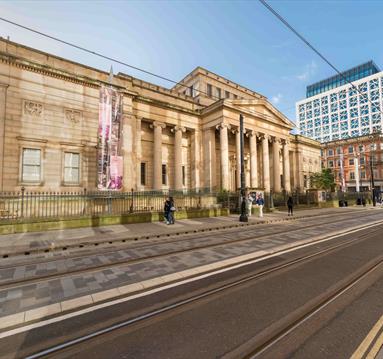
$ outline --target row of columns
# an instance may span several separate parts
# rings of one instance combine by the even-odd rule
[[[150,126],[154,131],[154,143],[153,166],[153,190],[162,190],[162,131],[166,126],[166,124],[160,122],[154,121]],[[183,190],[182,157],[182,134],[186,132],[186,128],[181,126],[175,126],[170,130],[175,134],[174,143],[174,188],[177,190]],[[196,180],[194,181],[198,182],[198,173],[195,173]],[[197,136],[194,136],[194,141],[198,141]],[[197,157],[196,153],[194,153],[195,162]],[[192,147],[195,148],[196,144]]]
[[[260,186],[258,179],[258,169],[257,138],[259,136],[262,142],[263,180],[263,186],[266,192],[270,192],[271,188],[270,166],[269,153],[269,142],[272,138],[266,134],[259,135],[254,131],[250,130],[245,134],[249,137],[250,153],[250,186],[253,188],[259,188]],[[282,188],[280,178],[281,178],[280,163],[280,155],[281,144],[283,147],[283,177],[284,181],[283,186],[286,191],[291,192],[290,175],[289,150],[289,142],[285,140],[282,144],[281,139],[273,138],[273,171],[274,184],[273,188],[274,192],[281,192]],[[221,185],[222,189],[229,189],[229,157],[228,132],[231,127],[229,124],[223,123],[216,127],[220,132],[220,145],[221,167]],[[236,163],[237,169],[240,169],[240,134],[237,128],[234,132],[236,136]],[[240,171],[237,170],[237,183],[240,183]]]

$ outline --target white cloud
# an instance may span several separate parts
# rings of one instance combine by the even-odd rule
[[[283,97],[284,96],[280,93],[276,94],[278,95],[272,97],[271,102],[276,105],[277,104],[279,104],[281,100]]]
[[[313,60],[312,59],[311,63],[305,65],[304,69],[302,73],[296,76],[297,79],[301,81],[306,81],[310,78],[315,74],[317,69],[317,65],[315,61]]]

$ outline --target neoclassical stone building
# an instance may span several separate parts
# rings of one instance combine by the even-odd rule
[[[263,96],[214,73],[198,67],[173,88],[169,89],[120,73],[114,76],[111,85],[108,73],[15,43],[4,39],[0,39],[0,191],[18,191],[22,186],[31,191],[77,191],[82,189],[95,190],[97,178],[97,138],[100,86],[112,86],[123,94],[122,146],[123,164],[123,190],[153,190],[204,188],[234,190],[239,187],[239,115],[243,113],[246,132],[245,141],[246,186],[267,191],[304,191],[307,187],[309,174],[320,170],[320,145],[316,141],[290,133],[294,125]]]

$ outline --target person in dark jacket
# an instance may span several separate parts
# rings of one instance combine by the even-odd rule
[[[170,224],[170,220],[171,206],[172,205],[170,199],[171,198],[167,198],[164,204],[164,215],[165,223],[169,225]]]
[[[287,201],[288,211],[288,216],[290,216],[290,213],[292,217],[293,213],[293,200],[291,196],[289,196]]]
[[[175,205],[175,203],[173,197],[169,197],[170,206],[169,217],[169,223],[174,225],[175,221],[174,215],[176,210]]]

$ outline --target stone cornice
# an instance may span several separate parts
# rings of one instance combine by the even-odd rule
[[[47,143],[49,141],[46,139],[36,138],[32,138],[20,136],[17,136],[16,138],[18,141],[31,142],[43,143]]]
[[[96,89],[103,85],[107,86],[111,85],[109,83],[100,80],[96,80],[89,77],[84,76],[80,76],[63,70],[44,65],[19,57],[14,56],[8,53],[0,52],[0,61],[7,64],[36,73],[56,78],[73,83],[78,84]],[[122,92],[123,92],[124,96],[133,97],[137,94],[132,92],[121,86],[113,85],[113,87]]]
[[[195,110],[191,110],[175,105],[155,99],[142,96],[138,95],[134,97],[135,101],[147,104],[153,104],[153,105],[167,109],[171,109],[176,111],[181,112],[195,116],[200,116],[201,110],[197,109]]]

